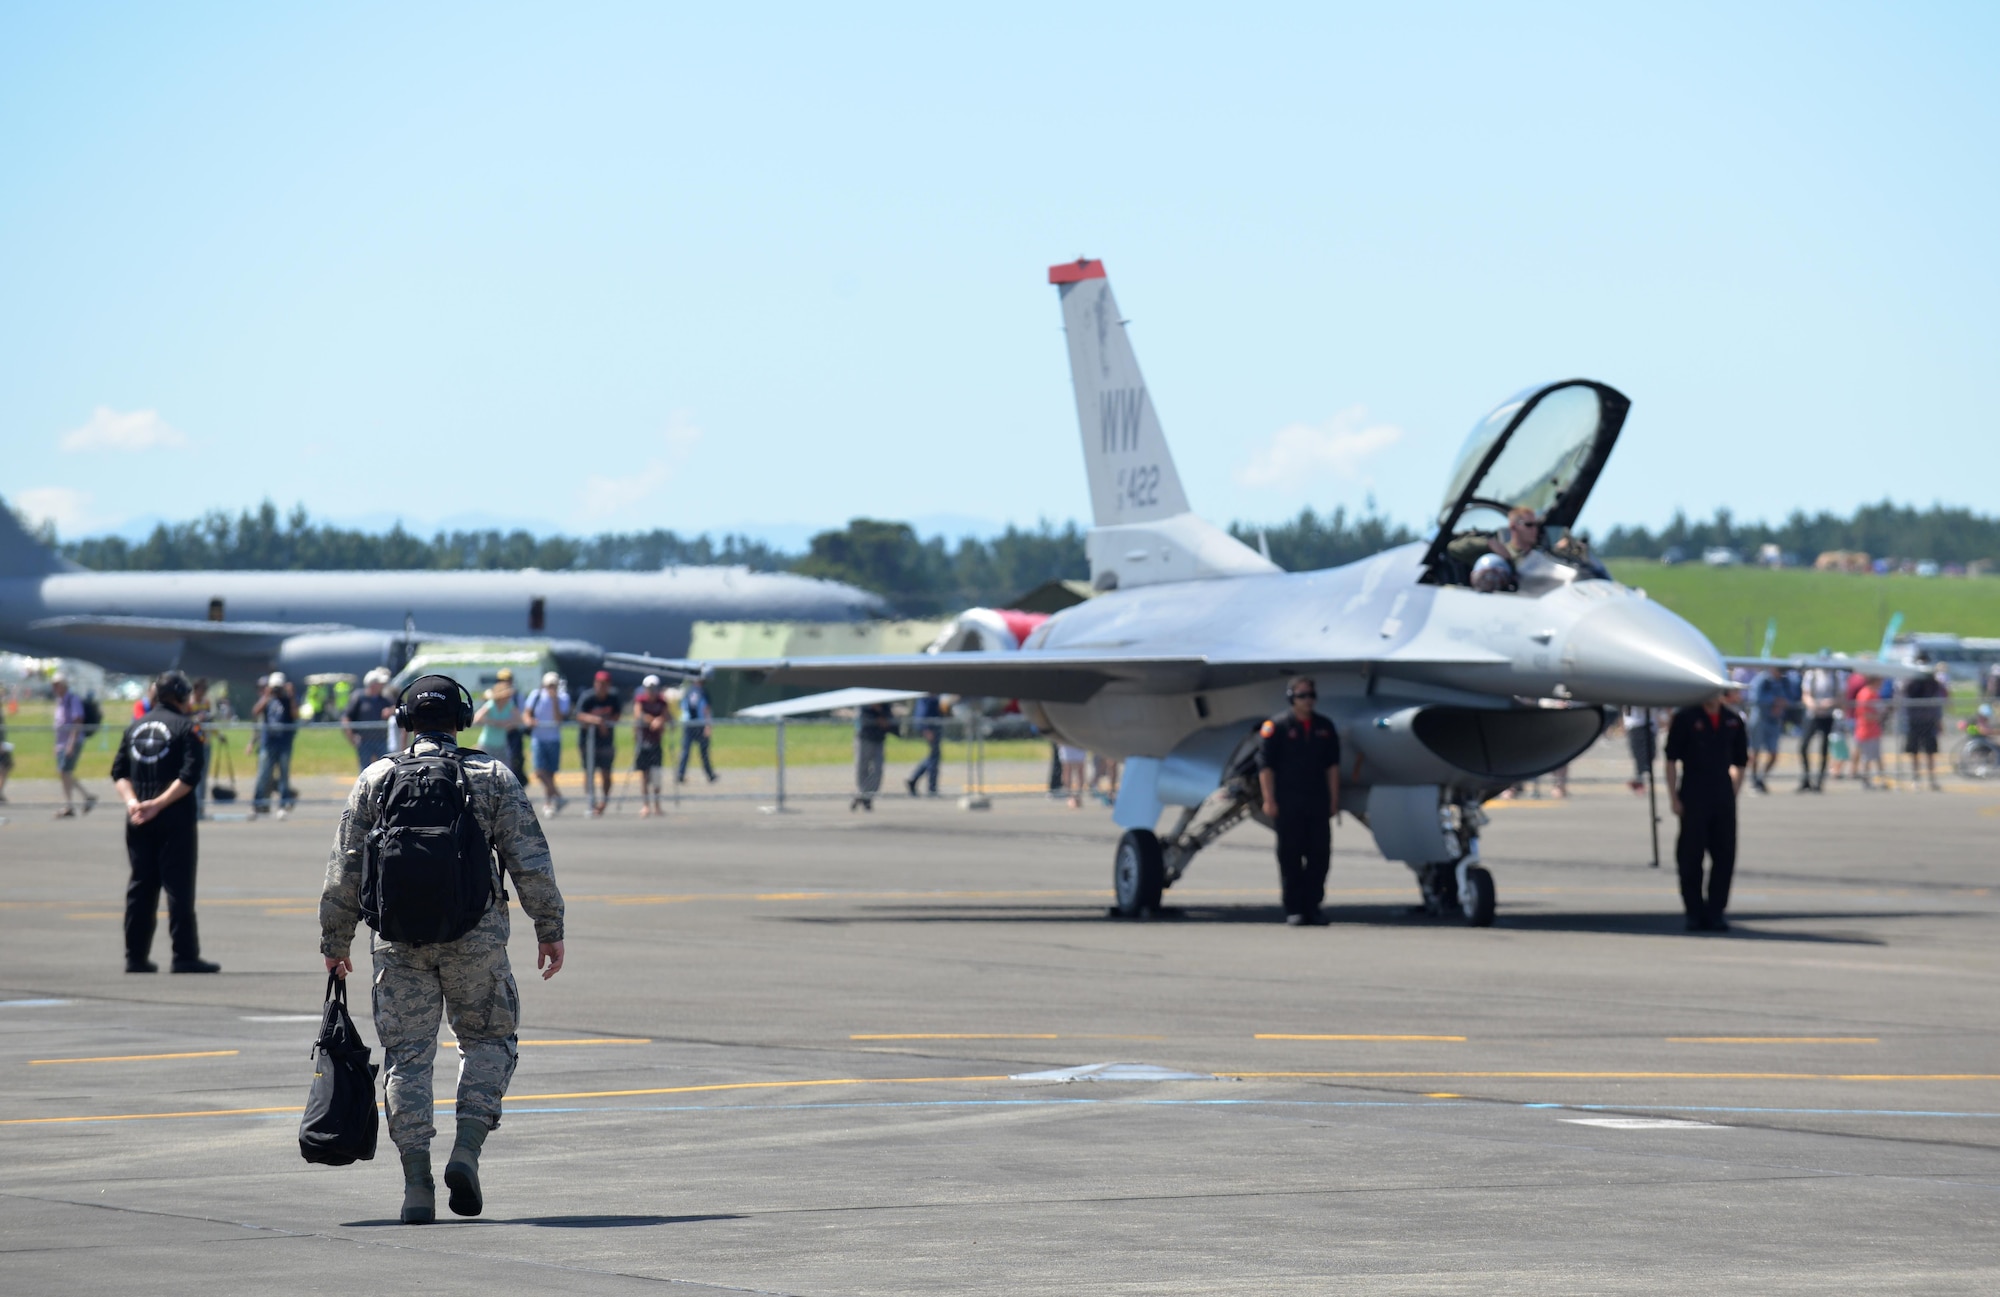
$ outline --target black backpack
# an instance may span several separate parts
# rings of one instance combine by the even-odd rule
[[[375,797],[375,820],[362,849],[360,916],[386,941],[415,944],[446,942],[462,936],[478,923],[500,891],[491,843],[473,815],[460,749],[454,747],[426,754],[407,751],[394,755],[392,768],[382,780]]]
[[[103,713],[101,705],[93,692],[84,696],[81,711],[81,737],[86,740],[95,737],[99,732],[103,723]]]
[[[347,1010],[345,981],[330,973],[320,1032],[314,1044],[314,1075],[299,1131],[300,1152],[307,1162],[344,1166],[358,1160],[372,1160],[376,1150],[379,1118],[373,1086],[378,1067],[370,1061],[371,1051],[362,1040]]]

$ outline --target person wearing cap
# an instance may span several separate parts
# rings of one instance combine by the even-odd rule
[[[1325,926],[1326,920],[1321,910],[1332,845],[1331,821],[1340,810],[1340,743],[1333,722],[1316,712],[1316,683],[1303,675],[1292,680],[1286,692],[1289,709],[1265,721],[1260,730],[1259,779],[1264,815],[1275,827],[1285,921],[1292,926]]]
[[[373,1014],[384,1057],[384,1095],[389,1135],[400,1155],[404,1177],[403,1223],[434,1222],[436,1206],[430,1147],[435,1134],[433,1070],[441,1019],[448,1018],[459,1057],[454,1145],[444,1171],[451,1211],[470,1217],[484,1212],[478,1165],[486,1138],[501,1123],[502,1103],[518,1060],[519,993],[506,952],[511,923],[507,895],[496,870],[488,905],[472,928],[452,940],[423,943],[390,941],[372,934]],[[402,719],[414,738],[404,753],[361,772],[347,801],[328,862],[319,909],[322,954],[327,971],[344,980],[353,970],[350,948],[361,916],[363,856],[384,809],[382,794],[399,761],[446,756],[462,770],[466,806],[535,929],[537,964],[545,981],[562,969],[565,957],[565,909],[546,838],[522,787],[503,763],[481,751],[457,747],[456,732],[472,709],[456,681],[432,674],[417,678],[403,692]]]
[[[251,714],[261,725],[258,753],[258,771],[253,796],[252,817],[269,812],[272,793],[277,793],[279,803],[275,818],[286,819],[296,801],[296,793],[290,783],[289,775],[297,724],[297,706],[291,685],[282,672],[272,672],[265,680]]]
[[[524,721],[531,727],[534,771],[545,792],[545,811],[551,815],[558,814],[567,800],[560,795],[557,783],[560,761],[562,726],[570,715],[571,701],[557,672],[549,671],[544,674],[540,687],[523,706]]]
[[[502,668],[497,672],[495,690],[503,686],[514,701],[515,720],[506,730],[507,762],[521,784],[526,788],[528,780],[526,757],[526,745],[527,733],[520,715],[519,693],[512,668]]]
[[[153,973],[159,970],[150,958],[161,891],[167,892],[173,973],[216,973],[220,965],[201,959],[194,898],[198,841],[196,790],[200,787],[206,765],[206,744],[200,723],[189,713],[193,686],[180,671],[168,671],[155,681],[155,707],[124,730],[110,773],[126,807],[126,844],[130,871],[124,919],[126,973]]]
[[[365,673],[363,691],[351,698],[342,716],[342,731],[355,751],[359,769],[363,770],[387,754],[389,728],[396,704],[384,691],[390,679],[390,673],[380,667]]]
[[[519,747],[518,737],[521,724],[521,708],[515,696],[511,671],[503,668],[481,702],[473,718],[473,724],[478,727],[477,746],[515,772],[518,781],[521,776],[513,758]]]
[[[623,714],[623,699],[612,686],[610,671],[600,669],[594,675],[592,689],[577,700],[575,714],[578,725],[580,755],[583,767],[585,789],[592,816],[602,816],[612,794],[617,723]]]
[[[634,697],[633,712],[635,747],[635,769],[641,777],[641,817],[661,815],[661,772],[665,740],[671,721],[671,705],[661,688],[663,680],[657,675],[647,675]]]

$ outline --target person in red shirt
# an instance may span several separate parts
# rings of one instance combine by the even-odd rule
[[[1884,705],[1877,682],[1863,677],[1860,688],[1852,695],[1854,734],[1856,745],[1856,776],[1865,790],[1878,787],[1874,781],[1883,778],[1881,751]]]

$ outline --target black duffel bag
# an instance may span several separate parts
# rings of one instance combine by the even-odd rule
[[[348,1011],[345,980],[330,973],[320,1032],[313,1046],[314,1075],[299,1132],[300,1153],[307,1162],[342,1166],[375,1157],[379,1122],[374,1085],[377,1068]]]

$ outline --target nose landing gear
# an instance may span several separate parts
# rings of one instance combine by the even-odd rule
[[[1472,927],[1492,926],[1495,918],[1497,893],[1491,873],[1480,864],[1478,831],[1488,819],[1475,802],[1445,803],[1441,811],[1448,840],[1457,844],[1461,852],[1455,861],[1414,866],[1422,898],[1421,911],[1438,919],[1456,914]]]

